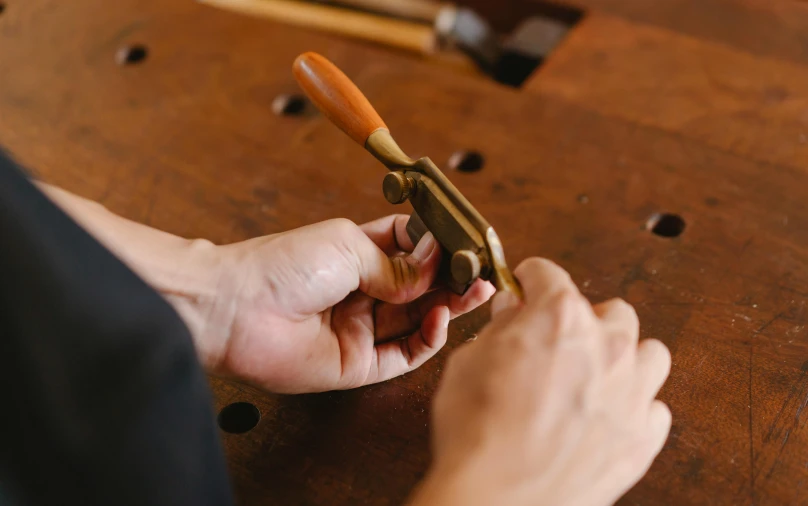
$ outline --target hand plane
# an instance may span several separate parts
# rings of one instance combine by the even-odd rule
[[[501,242],[493,228],[428,157],[412,160],[396,143],[384,122],[356,85],[335,65],[319,54],[309,52],[298,56],[293,65],[294,76],[309,98],[331,122],[364,148],[389,169],[383,180],[382,188],[385,198],[392,204],[400,204],[409,200],[414,210],[407,225],[407,233],[415,245],[426,232],[431,232],[444,250],[444,263],[440,275],[454,293],[463,294],[476,279],[488,280],[500,291],[509,291],[522,298],[521,287],[508,268]]]

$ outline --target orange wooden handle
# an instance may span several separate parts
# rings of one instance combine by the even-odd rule
[[[363,146],[372,132],[381,128],[387,128],[384,122],[367,99],[353,82],[331,62],[317,53],[308,52],[298,56],[293,65],[293,72],[296,79],[307,95],[327,118],[355,141]]]

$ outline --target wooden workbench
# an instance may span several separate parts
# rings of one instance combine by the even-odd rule
[[[368,95],[406,151],[444,163],[455,150],[476,150],[486,159],[481,171],[448,175],[497,229],[512,265],[529,256],[546,256],[565,266],[593,302],[619,295],[637,307],[644,337],[661,338],[674,354],[671,376],[660,396],[674,412],[670,439],[648,474],[620,504],[808,505],[808,432],[805,427],[808,386],[808,43],[808,2],[737,0],[577,0],[587,13],[539,71],[517,90],[387,50],[225,12],[184,0],[6,0],[0,19],[0,143],[45,180],[102,203],[124,216],[179,235],[227,243],[335,217],[366,221],[396,211],[381,196],[382,167],[317,113],[277,116],[270,107],[277,94],[298,92],[289,67],[297,54],[318,50],[344,69]],[[399,505],[428,467],[429,405],[446,356],[487,322],[486,307],[451,325],[449,343],[437,358],[405,377],[355,391],[286,397],[211,378],[218,410],[236,402],[253,403],[262,415],[256,427],[244,433],[222,433],[241,505]],[[504,31],[536,6],[526,0],[476,3]],[[658,212],[682,217],[685,231],[676,237],[655,236],[645,224]],[[118,50],[138,44],[146,47],[146,58],[129,66],[116,63]]]

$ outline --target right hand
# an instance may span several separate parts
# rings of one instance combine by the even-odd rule
[[[598,506],[613,504],[645,474],[667,439],[672,417],[667,406],[655,398],[670,371],[670,352],[660,341],[646,338],[638,346],[639,324],[633,308],[621,300],[612,300],[592,307],[563,270],[549,261],[529,258],[514,271],[524,289],[524,303],[510,293],[497,293],[492,303],[492,320],[476,341],[466,344],[450,357],[433,405],[434,464],[411,504]]]

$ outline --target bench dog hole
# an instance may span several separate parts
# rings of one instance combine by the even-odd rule
[[[281,94],[274,99],[272,105],[272,109],[275,114],[279,116],[295,116],[303,114],[306,108],[307,101],[303,96],[295,94]]]
[[[224,407],[220,412],[217,418],[218,425],[224,431],[229,433],[238,434],[244,433],[255,427],[258,423],[261,416],[260,412],[256,406],[247,402],[237,402]]]
[[[148,50],[145,46],[138,44],[124,47],[119,50],[116,56],[116,60],[119,65],[127,65],[138,64],[145,60],[148,54]]]
[[[677,237],[682,234],[686,226],[684,219],[678,215],[667,213],[653,214],[646,223],[646,228],[656,235],[661,237],[672,238]]]
[[[448,165],[451,169],[467,173],[476,172],[482,169],[485,163],[485,159],[479,152],[462,150],[456,152],[449,158]]]

